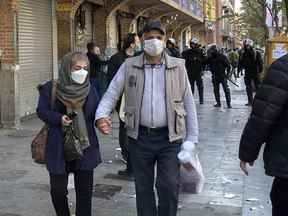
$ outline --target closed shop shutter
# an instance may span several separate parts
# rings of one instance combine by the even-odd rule
[[[52,20],[52,0],[21,0],[18,22],[19,42],[19,59],[20,69],[18,79],[19,96],[20,114],[21,117],[34,113],[36,107],[38,96],[37,85],[46,81],[52,78],[53,68]]]

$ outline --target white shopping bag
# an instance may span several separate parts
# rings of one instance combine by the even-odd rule
[[[198,194],[202,192],[205,180],[202,167],[197,153],[195,152],[191,153],[186,152],[184,151],[186,150],[182,151],[182,157],[184,152],[184,157],[186,157],[188,153],[189,155],[188,170],[187,167],[187,162],[184,163],[186,164],[181,165],[180,172],[180,191],[186,193]],[[181,154],[177,156],[181,158]],[[190,169],[189,167],[190,165],[191,167]]]

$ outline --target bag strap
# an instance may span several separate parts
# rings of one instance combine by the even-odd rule
[[[57,80],[53,80],[52,83],[52,87],[51,102],[51,108],[53,111],[55,104],[56,98],[57,84]]]

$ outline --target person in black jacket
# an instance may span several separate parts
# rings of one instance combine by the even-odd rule
[[[99,46],[98,48],[94,42],[91,42],[87,44],[87,51],[88,49],[87,55],[89,59],[90,65],[90,75],[89,73],[90,78],[94,78],[99,79],[101,71],[101,66],[109,64],[108,63],[108,61],[103,61],[100,57],[100,51]]]
[[[251,106],[253,101],[253,86],[254,84],[256,90],[258,90],[260,83],[259,74],[262,73],[263,69],[263,60],[261,54],[257,51],[253,49],[253,41],[249,39],[248,39],[244,41],[244,48],[239,60],[239,70],[245,70],[245,74],[244,78],[248,100],[248,102],[245,106]]]
[[[108,66],[108,82],[110,83],[112,80],[114,76],[122,64],[127,58],[132,57],[135,55],[135,51],[138,51],[139,47],[141,47],[141,45],[138,37],[137,34],[133,33],[128,33],[123,43],[122,49],[111,57]]]
[[[205,58],[205,51],[202,49],[200,44],[198,44],[198,40],[197,38],[193,38],[190,43],[191,48],[182,52],[182,56],[185,60],[186,69],[187,71],[193,94],[194,94],[195,85],[195,81],[198,89],[200,105],[204,103],[204,90],[203,77],[202,79],[203,74]]]
[[[166,48],[167,48],[166,50],[169,55],[173,57],[180,58],[180,54],[179,50],[176,46],[176,42],[174,38],[169,38],[166,43]]]
[[[222,86],[225,94],[227,106],[228,108],[232,108],[231,105],[231,96],[230,89],[228,83],[228,75],[230,72],[231,67],[228,59],[225,55],[221,53],[216,45],[213,45],[207,50],[208,58],[205,63],[209,66],[210,70],[212,73],[212,80],[214,89],[214,93],[215,97],[217,103],[213,106],[217,107],[221,107],[220,92],[220,83]]]
[[[91,42],[87,44],[87,48],[88,52],[87,53],[87,58],[88,56],[90,66],[89,67],[89,75],[90,81],[93,87],[97,89],[100,93],[100,95],[102,95],[104,87],[103,85],[104,83],[104,78],[103,74],[102,67],[103,66],[108,64],[108,61],[105,61],[101,59],[100,55],[101,55],[99,47],[98,48],[94,42]]]
[[[275,177],[271,192],[271,198],[273,209],[273,216],[286,216],[288,213],[288,198],[287,194],[288,188],[288,54],[272,64],[263,83],[257,92],[253,104],[252,112],[241,138],[239,151],[240,165],[241,169],[248,175],[247,164],[253,165],[259,154],[262,144],[265,143],[264,156],[265,170],[267,175]]]
[[[120,67],[124,62],[127,58],[135,56],[135,52],[141,45],[139,40],[137,34],[131,33],[129,33],[124,40],[122,50],[117,53],[110,58],[110,61],[108,67],[108,82],[110,83]],[[131,165],[129,157],[128,146],[128,139],[126,134],[126,130],[125,123],[119,118],[120,123],[119,130],[119,142],[123,159],[126,161],[126,168],[125,170],[121,170],[117,173],[121,176],[130,177],[134,176],[133,175],[132,167]],[[121,100],[117,103],[116,109],[119,114],[120,109],[121,101]]]

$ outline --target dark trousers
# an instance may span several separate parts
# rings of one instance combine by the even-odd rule
[[[240,75],[243,76],[243,69],[240,69],[238,66],[237,71],[237,76],[239,79]]]
[[[231,77],[232,79],[232,75],[233,75],[235,79],[239,78],[239,74],[238,76],[239,73],[237,71],[237,65],[235,68],[233,65],[231,73]]]
[[[220,83],[222,86],[225,94],[226,102],[228,106],[231,105],[231,95],[230,90],[227,79],[223,79],[215,77],[212,78],[214,90],[215,101],[216,99],[217,104],[221,104],[220,89]]]
[[[258,90],[260,85],[260,81],[258,77],[257,76],[257,75],[252,76],[250,75],[245,75],[244,80],[246,88],[246,91],[248,99],[248,103],[252,104],[253,100],[253,88],[252,83],[254,84],[255,88],[255,90]]]
[[[124,122],[120,119],[119,132],[119,144],[121,148],[121,153],[123,158],[127,163],[127,171],[132,172],[132,168],[130,159],[129,155],[128,146],[128,138],[126,132],[126,127]]]
[[[196,79],[192,79],[190,80],[191,88],[194,95],[195,87],[195,81],[196,83],[199,95],[199,99],[200,103],[203,103],[204,101],[204,86],[202,77],[200,77]]]
[[[93,184],[93,171],[86,171],[80,170],[74,172],[74,176],[76,195],[76,216],[91,216],[91,208]],[[67,187],[68,185],[68,174],[60,175],[55,175],[50,173],[50,182],[51,192],[50,190],[53,205],[55,209],[57,216],[70,216],[68,201],[67,197],[68,193]]]
[[[277,178],[277,176],[274,180],[270,196],[271,197],[272,205],[272,216],[287,216],[288,214],[288,198],[287,194],[288,188],[288,179],[281,178]]]
[[[178,203],[179,180],[180,166],[177,157],[181,147],[181,142],[169,143],[168,134],[168,128],[155,134],[151,134],[140,129],[138,138],[137,140],[129,139],[129,149],[134,173],[136,190],[137,212],[137,216],[176,216]],[[158,210],[156,206],[154,187],[155,166],[157,163],[157,169],[156,186],[159,199]]]

